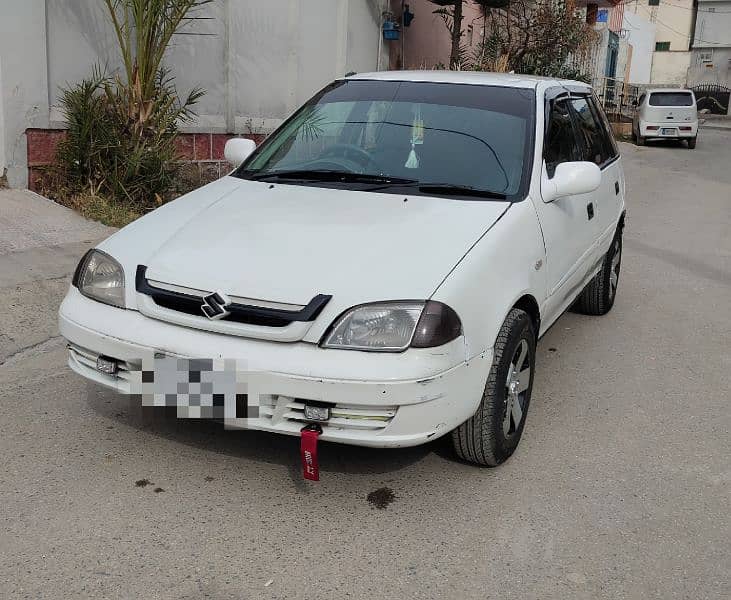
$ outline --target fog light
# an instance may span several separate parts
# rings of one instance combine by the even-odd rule
[[[116,375],[118,367],[117,362],[113,359],[102,356],[98,356],[96,364],[96,369],[101,372],[110,375]]]
[[[309,404],[305,404],[304,411],[304,415],[306,420],[315,421],[325,421],[329,420],[330,416],[330,408],[326,406],[317,406]]]

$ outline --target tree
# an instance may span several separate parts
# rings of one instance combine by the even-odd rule
[[[598,35],[586,22],[574,0],[429,0],[440,7],[434,13],[441,15],[450,34],[452,44],[449,62],[449,69],[469,69],[495,71],[513,71],[523,73],[586,79],[589,59],[596,46]],[[483,36],[476,52],[470,53],[462,43],[463,6],[468,1],[478,6],[484,20]]]
[[[441,7],[433,12],[441,16],[450,34],[451,40],[451,49],[449,63],[449,69],[457,69],[460,65],[462,56],[464,52],[461,43],[463,33],[462,29],[463,15],[463,6],[464,0],[431,0],[429,1]]]
[[[585,79],[589,77],[589,62],[598,41],[598,35],[586,22],[584,16],[573,0],[512,0],[505,9],[484,12],[485,22],[485,33],[481,47],[474,58],[473,68],[486,69],[497,61],[503,61],[507,69],[522,73]]]
[[[466,66],[465,59],[466,50],[462,44],[462,39],[463,33],[462,26],[464,15],[464,6],[467,1],[471,2],[478,6],[484,18],[494,8],[501,8],[509,4],[510,0],[431,0],[429,1],[441,7],[433,12],[440,15],[443,19],[450,34],[451,42],[451,47],[449,63],[449,68],[452,69],[464,68]]]

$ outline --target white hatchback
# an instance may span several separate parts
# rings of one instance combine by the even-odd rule
[[[688,148],[694,149],[696,145],[698,129],[698,117],[696,101],[694,94],[691,90],[667,88],[669,89],[648,89],[639,97],[633,123],[633,136],[638,145],[644,145],[648,139],[678,139],[687,140]]]
[[[82,258],[59,314],[61,334],[68,340],[70,368],[87,378],[127,394],[160,382],[164,389],[147,390],[163,405],[176,405],[185,415],[221,417],[228,426],[293,435],[315,428],[323,440],[375,447],[416,446],[450,433],[458,456],[491,467],[509,458],[521,438],[531,397],[538,339],[570,307],[599,316],[613,308],[620,271],[625,185],[619,154],[604,114],[586,83],[506,74],[419,71],[360,74],[335,81],[311,99],[255,150],[249,140],[231,139],[225,152],[238,167],[230,174],[154,211],[111,236]],[[178,382],[168,369],[182,371]]]

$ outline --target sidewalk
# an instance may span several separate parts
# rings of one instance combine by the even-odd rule
[[[699,115],[699,124],[700,128],[708,129],[712,129],[724,131],[731,131],[731,116],[717,115]]]
[[[55,247],[75,243],[96,241],[112,234],[115,230],[93,221],[86,219],[70,209],[55,203],[31,191],[16,189],[0,189],[0,256],[11,253],[24,251],[32,248]]]
[[[38,347],[57,339],[56,310],[68,287],[71,273],[86,250],[116,230],[88,220],[74,212],[30,191],[14,189],[0,189],[0,293],[3,298],[3,309],[0,313],[0,365],[9,358],[29,349]]]

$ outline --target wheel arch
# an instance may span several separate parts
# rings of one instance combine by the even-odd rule
[[[540,336],[540,326],[541,322],[540,309],[537,300],[530,294],[523,294],[514,304],[512,308],[517,308],[526,312],[531,318],[535,331],[536,339]]]

